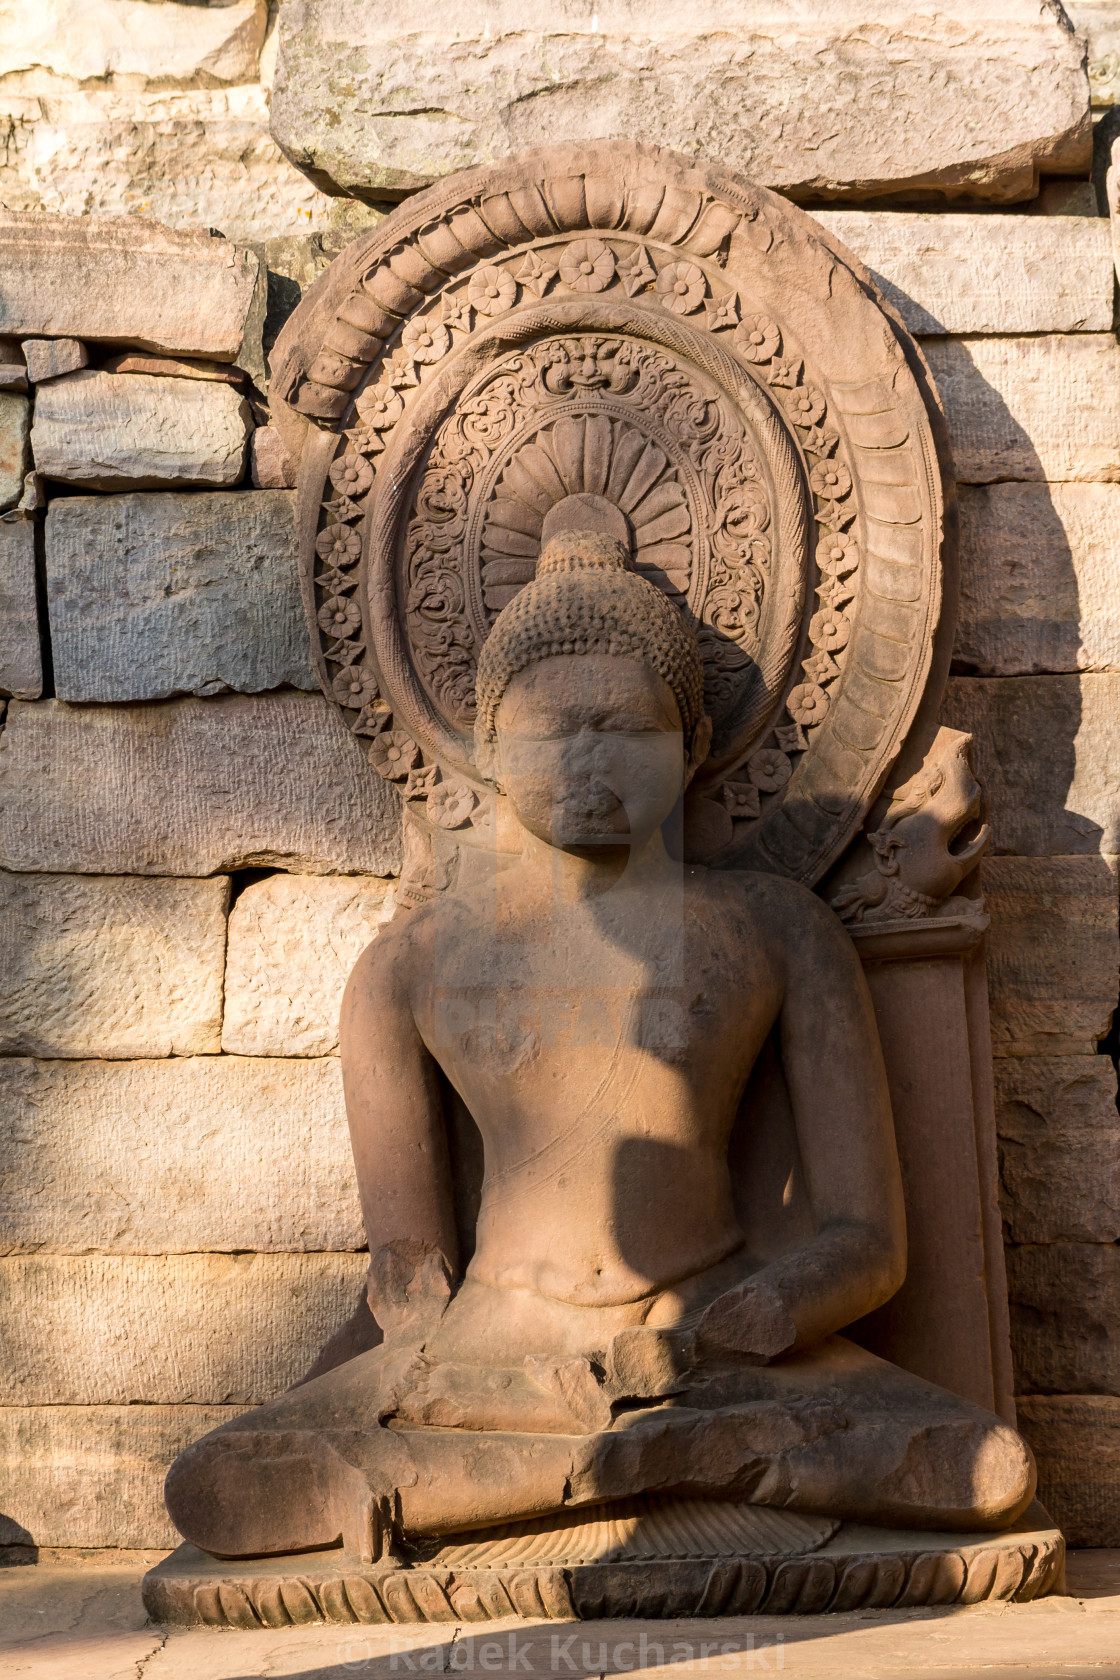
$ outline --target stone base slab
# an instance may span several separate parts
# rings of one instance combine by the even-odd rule
[[[154,1622],[256,1629],[325,1622],[338,1625],[499,1620],[514,1615],[528,1621],[635,1617],[666,1618],[818,1613],[1001,1601],[1024,1602],[1064,1588],[1065,1545],[1060,1533],[1037,1502],[1013,1530],[992,1534],[931,1533],[842,1525],[825,1545],[794,1555],[592,1561],[563,1565],[505,1563],[494,1567],[454,1567],[445,1545],[435,1561],[408,1565],[396,1559],[370,1566],[338,1550],[284,1557],[221,1562],[185,1544],[144,1577],[144,1604]]]

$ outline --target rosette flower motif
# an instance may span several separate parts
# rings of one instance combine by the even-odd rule
[[[389,730],[382,733],[373,740],[368,753],[369,761],[381,776],[388,780],[403,780],[418,762],[420,751],[418,744],[403,730]]]
[[[471,816],[477,803],[476,795],[468,785],[454,778],[442,780],[427,797],[427,816],[437,826],[449,830],[462,826]]]
[[[638,245],[632,253],[618,265],[618,275],[628,295],[635,296],[647,285],[656,278],[656,271],[645,248]]]
[[[809,634],[810,641],[816,646],[831,654],[838,651],[846,646],[851,634],[851,626],[848,620],[837,610],[830,608],[816,613],[810,621]]]
[[[405,799],[419,799],[428,797],[435,789],[437,771],[435,765],[422,765],[410,770],[405,781],[404,792]]]
[[[545,260],[539,251],[531,250],[527,254],[524,262],[518,270],[515,277],[525,288],[538,298],[542,297],[559,270],[555,262]]]
[[[839,577],[847,575],[858,565],[859,557],[858,545],[850,535],[840,532],[826,532],[819,540],[816,553],[818,567],[826,576]]]
[[[376,680],[357,663],[341,670],[336,676],[332,684],[332,693],[339,704],[349,708],[360,708],[370,703],[377,697],[378,692]]]
[[[449,350],[451,341],[448,327],[429,318],[414,318],[407,323],[402,332],[401,344],[409,358],[426,365],[439,361]]]
[[[326,526],[316,537],[316,551],[321,560],[335,567],[347,567],[357,562],[361,555],[361,540],[357,531],[342,523],[334,523]]]
[[[468,297],[471,305],[482,314],[493,317],[511,308],[516,299],[517,285],[512,275],[506,270],[493,265],[486,265],[474,272],[468,286]]]
[[[759,816],[761,810],[758,786],[751,782],[743,783],[733,783],[729,782],[724,784],[723,791],[724,804],[733,820],[749,820]]]
[[[816,683],[800,684],[792,690],[787,701],[787,711],[793,720],[804,727],[808,727],[822,723],[828,711],[829,701],[827,692]]]
[[[811,385],[794,389],[787,400],[787,409],[794,423],[800,427],[811,427],[821,420],[826,410],[825,399],[819,390]]]
[[[779,353],[781,346],[781,334],[775,322],[763,315],[753,314],[744,316],[735,334],[734,343],[738,353],[751,363],[762,363]]]
[[[599,239],[577,240],[566,248],[560,260],[559,270],[562,281],[572,289],[583,292],[597,292],[606,288],[614,277],[616,266],[615,256],[608,246]]]
[[[388,429],[394,425],[403,413],[403,400],[393,386],[383,381],[370,387],[356,398],[356,408],[363,421],[372,429],[379,431]]]
[[[818,462],[810,474],[810,487],[820,497],[831,500],[840,500],[848,495],[852,487],[851,475],[843,464],[832,460]]]
[[[352,497],[360,496],[372,486],[374,475],[373,469],[368,460],[358,454],[348,452],[331,464],[329,475],[334,486],[341,494]]]
[[[736,326],[739,322],[739,301],[737,293],[733,292],[720,299],[709,299],[705,304],[708,330],[719,331]]]
[[[700,307],[706,295],[707,285],[703,272],[695,263],[680,261],[668,265],[658,274],[655,291],[661,303],[675,314],[691,314]]]
[[[788,782],[792,773],[791,760],[785,752],[774,748],[758,750],[748,761],[747,768],[750,782],[763,793],[776,792]]]
[[[339,596],[330,596],[319,608],[317,619],[320,628],[326,633],[336,638],[345,638],[361,627],[361,610],[356,600]]]

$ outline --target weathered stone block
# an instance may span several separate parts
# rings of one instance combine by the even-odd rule
[[[1120,1394],[1120,1244],[1055,1244],[1012,1247],[1006,1250],[1013,1348],[1018,1393]]]
[[[395,789],[372,770],[358,741],[322,697],[278,693],[264,697],[192,698],[132,707],[73,707],[60,702],[12,702],[0,744],[0,866],[21,870],[204,876],[240,867],[274,865],[308,873],[393,874],[400,861],[400,799]]]
[[[163,1480],[171,1462],[184,1447],[238,1414],[237,1406],[72,1406],[50,1405],[0,1407],[0,1483],[4,1490],[0,1520],[0,1544],[128,1549],[173,1548],[180,1540],[163,1505]]]
[[[1020,1243],[1079,1242],[1112,1242],[1120,1239],[1120,1116],[1117,1112],[1117,1076],[1110,1058],[1102,1055],[997,1057],[994,1062],[1003,1216],[1009,1240]]]
[[[355,962],[394,911],[394,893],[387,882],[350,877],[332,878],[276,875],[247,887],[238,898],[230,918],[225,983],[225,1011],[222,1045],[225,1051],[247,1056],[323,1056],[338,1050],[339,1011],[344,987]]]
[[[241,386],[246,383],[246,374],[242,369],[226,363],[179,357],[154,355],[146,352],[129,351],[106,357],[101,362],[102,371],[117,373],[138,373],[152,376],[177,377],[221,382]]]
[[[255,80],[266,26],[267,0],[235,0],[215,6],[153,5],[132,0],[54,0],[47,6],[40,0],[7,0],[0,44],[0,76],[42,71],[81,82],[96,82],[116,75],[174,82],[204,78],[211,81],[242,82]]]
[[[1112,334],[1083,334],[928,340],[923,345],[946,411],[957,477],[963,483],[985,483],[1000,480],[1047,480],[1120,481],[1120,351]]]
[[[30,405],[27,397],[9,391],[0,393],[0,512],[18,503],[22,494],[24,477],[30,466]]]
[[[0,1062],[0,1253],[37,1252],[187,1253],[205,1251],[356,1250],[365,1242],[346,1123],[338,1058],[283,1060],[226,1056],[173,1057],[157,1061],[40,1061],[11,1056]]]
[[[914,14],[852,0],[822,8],[812,0],[793,0],[763,20],[752,7],[697,3],[686,16],[665,2],[634,7],[611,0],[590,9],[575,3],[525,5],[508,0],[456,18],[454,29],[398,0],[285,0],[280,13],[280,51],[273,97],[273,132],[292,161],[342,190],[396,196],[469,164],[486,164],[539,144],[626,134],[719,161],[791,194],[871,194],[925,186],[1002,201],[1030,194],[1039,168],[1065,170],[1085,165],[1088,96],[1080,48],[1055,15],[1023,0],[973,0],[967,13]]]
[[[1073,1547],[1120,1547],[1120,1400],[1105,1395],[1065,1395],[1052,1397],[1028,1396],[1017,1400],[1018,1427],[1035,1454],[1039,1475],[1038,1496]]]
[[[0,695],[29,699],[36,699],[42,693],[42,666],[35,577],[35,527],[31,521],[18,519],[0,523]]]
[[[263,489],[272,488],[280,489],[294,487],[297,481],[298,467],[285,450],[279,431],[276,427],[258,427],[250,434],[250,468],[253,485]]]
[[[991,918],[988,959],[993,1050],[997,1056],[1091,1055],[1110,1026],[1120,991],[1120,950],[1116,858],[1079,856],[1075,857],[996,857],[983,861],[981,879]]]
[[[238,355],[256,284],[258,257],[197,229],[176,231],[145,220],[36,213],[30,214],[0,213],[0,332],[18,336],[74,337],[87,341],[107,341],[231,361]]]
[[[993,679],[960,677],[949,679],[941,712],[942,723],[974,734],[974,763],[990,798],[994,850],[1021,855],[1064,855],[1120,852],[1120,675],[1092,674]]]
[[[229,880],[174,880],[109,876],[10,874],[0,870],[0,1054],[121,1058],[215,1053],[220,1047],[223,965]]]
[[[251,693],[287,685],[313,691],[319,686],[311,666],[299,585],[293,495],[285,492],[197,492],[56,498],[46,518],[46,572],[56,695],[66,701],[120,701],[162,698],[177,694]]]
[[[18,341],[14,339],[0,338],[0,391],[26,392],[28,388],[27,379],[27,371],[22,352]]]
[[[984,676],[1120,670],[1120,601],[1116,587],[1116,556],[1120,549],[1120,486],[1109,484],[1055,484],[1005,483],[961,488],[961,595],[954,653],[955,668]]]
[[[49,477],[99,490],[158,488],[171,485],[223,486],[235,484],[243,477],[246,441],[251,418],[248,402],[234,389],[223,384],[86,370],[39,388],[31,440],[37,470]]]
[[[87,366],[89,358],[87,349],[80,341],[72,338],[54,339],[28,339],[22,343],[27,379],[32,383],[38,383],[76,371]]]
[[[143,245],[153,233],[151,218],[194,239],[212,242],[205,230],[218,229],[230,240],[244,242],[330,229],[354,202],[323,194],[287,160],[269,134],[268,89],[254,81],[237,85],[137,86],[135,78],[91,85],[44,73],[36,78],[39,96],[7,97],[8,139],[5,151],[4,196],[11,209],[50,223],[61,210],[79,238],[90,228],[120,227],[124,238]],[[130,342],[145,334],[154,287],[170,291],[174,274],[161,278],[150,264],[140,274],[137,317],[122,322],[122,331],[86,335]],[[210,330],[205,318],[190,326],[191,294],[187,288],[177,312],[184,319],[183,342],[165,347],[212,354],[198,339]],[[54,287],[53,303],[65,331],[81,331],[72,320],[85,300]],[[22,287],[23,308],[29,313],[36,307],[28,287]],[[28,331],[48,330],[31,314]]]
[[[38,1255],[0,1259],[0,1318],[6,1357],[0,1375],[0,1405],[187,1404],[256,1404],[285,1390],[307,1370],[324,1342],[349,1319],[362,1289],[368,1262],[367,1254],[202,1254],[144,1257]],[[270,1168],[282,1174],[285,1163],[273,1162]]]
[[[1111,332],[1113,308],[1113,266],[1108,222],[1101,218],[974,214],[929,214],[871,211],[824,211],[814,208],[812,214],[866,264],[911,331],[919,334]]]

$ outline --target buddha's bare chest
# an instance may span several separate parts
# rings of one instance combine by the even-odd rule
[[[742,950],[733,965],[719,947],[702,951],[681,922],[672,937],[635,939],[638,950],[626,950],[617,939],[584,934],[578,945],[498,939],[480,928],[465,962],[461,948],[453,962],[442,964],[421,1024],[430,1049],[474,1112],[494,1116],[517,1114],[534,1129],[560,1130],[609,1114],[626,1125],[628,1117],[643,1116],[643,1131],[653,1116],[691,1132],[705,1113],[720,1129],[726,1107],[733,1106],[777,1011],[778,998],[771,974]]]

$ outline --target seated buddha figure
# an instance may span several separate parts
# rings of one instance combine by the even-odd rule
[[[709,743],[698,642],[674,605],[631,567],[625,543],[605,531],[558,530],[545,544],[536,577],[502,610],[482,651],[477,680],[477,761],[519,824],[519,850],[460,871],[458,885],[386,929],[355,965],[342,1008],[342,1065],[358,1181],[371,1251],[368,1298],[384,1340],[208,1435],[181,1454],[167,1478],[168,1510],[186,1538],[219,1557],[282,1554],[341,1544],[365,1560],[390,1557],[399,1544],[651,1493],[734,1500],[871,1524],[942,1530],[994,1530],[1017,1518],[1034,1494],[1030,1452],[999,1418],[872,1355],[839,1333],[894,1294],[906,1271],[904,1212],[886,1083],[871,1003],[851,941],[832,912],[808,889],[772,875],[693,868],[665,838]],[[762,1257],[738,1219],[732,1128],[751,1124],[747,1080],[769,1044],[783,1071],[812,1222],[802,1241]],[[481,1188],[469,1257],[462,1248],[444,1092],[468,1109],[482,1141]]]

